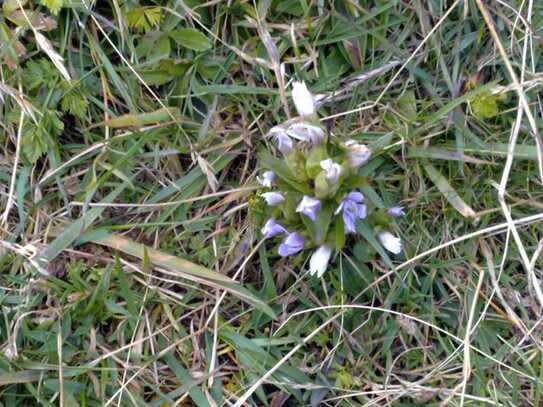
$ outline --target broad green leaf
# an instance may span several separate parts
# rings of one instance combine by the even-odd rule
[[[203,51],[207,50],[211,48],[211,44],[206,36],[201,32],[195,29],[189,28],[182,28],[170,32],[169,34],[172,39],[179,45],[196,51]]]
[[[268,152],[264,152],[259,155],[259,161],[263,167],[271,170],[283,181],[295,190],[296,190],[305,194],[311,194],[311,189],[307,185],[301,182],[297,181],[289,168],[284,161],[271,156]]]
[[[398,103],[398,109],[400,113],[410,121],[412,122],[416,120],[418,114],[417,111],[417,101],[413,90],[407,90],[400,98],[397,103]]]
[[[301,215],[302,220],[306,227],[310,231],[313,240],[316,245],[320,245],[326,242],[327,238],[328,232],[332,218],[334,209],[329,205],[325,205],[319,210],[316,221],[314,222],[304,215]]]
[[[484,119],[491,118],[498,115],[499,111],[498,106],[498,101],[502,97],[499,95],[493,95],[488,91],[475,96],[471,101],[471,107],[474,115],[479,118]]]
[[[346,240],[344,224],[343,220],[340,217],[335,223],[334,232],[335,242],[335,246],[336,250],[340,250],[344,247]]]

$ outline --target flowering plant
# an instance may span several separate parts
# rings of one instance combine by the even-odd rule
[[[367,178],[360,176],[357,170],[371,158],[371,148],[354,140],[344,141],[328,135],[317,120],[315,99],[304,83],[294,82],[292,96],[299,116],[274,127],[269,132],[282,156],[278,158],[268,152],[260,154],[259,159],[261,165],[265,170],[257,179],[262,189],[251,202],[251,210],[263,224],[261,231],[264,238],[278,241],[277,252],[282,257],[297,255],[307,250],[311,250],[309,269],[311,275],[323,276],[334,250],[340,250],[345,244],[347,234],[357,234],[359,221],[366,222],[385,249],[397,255],[402,251],[401,240],[389,232],[393,219],[404,214],[402,207],[383,208],[374,210],[359,189],[368,183]]]

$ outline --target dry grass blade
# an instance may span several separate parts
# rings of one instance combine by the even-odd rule
[[[52,45],[47,38],[37,31],[34,32],[36,41],[39,46],[47,55],[64,78],[68,83],[71,79],[70,76],[64,64],[64,60],[62,56],[55,51]]]
[[[20,156],[23,125],[25,114],[25,110],[21,109],[18,128],[16,144],[16,148],[13,166],[12,173],[8,195],[8,200],[4,211],[0,220],[0,224],[4,226],[7,225],[8,217],[14,201],[14,196],[16,180],[17,168],[18,170]]]
[[[484,275],[484,269],[479,269],[479,277],[472,301],[468,318],[464,340],[464,352],[463,375],[463,379],[461,383],[461,392],[460,405],[463,407],[466,393],[466,387],[472,371],[470,352],[471,337],[473,333],[472,328],[476,310],[477,300],[481,291]]]
[[[3,83],[0,83],[0,92],[12,97],[21,109],[23,111],[30,117],[31,117],[34,122],[37,123],[36,113],[39,113],[35,107],[31,103],[27,101],[22,93],[20,93],[15,89]]]
[[[276,45],[268,31],[264,21],[260,18],[257,26],[259,35],[267,51],[271,61],[271,65],[275,74],[283,107],[288,119],[290,116],[290,110],[286,96],[284,76],[281,70],[280,58],[279,57],[279,52]]]

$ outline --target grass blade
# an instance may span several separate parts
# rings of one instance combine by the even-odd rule
[[[225,290],[245,301],[251,304],[271,317],[275,319],[275,312],[266,304],[241,285],[228,277],[192,262],[151,248],[144,245],[116,235],[107,235],[93,238],[91,241],[97,244],[103,245],[133,256],[142,259],[147,255],[150,262],[156,266],[161,267],[174,272],[177,277],[186,279],[216,288]]]

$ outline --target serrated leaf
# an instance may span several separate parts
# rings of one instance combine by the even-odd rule
[[[140,31],[148,32],[154,27],[158,26],[162,18],[161,11],[160,7],[139,7],[134,9],[127,11],[125,15],[128,26],[132,28],[136,29]]]
[[[87,112],[88,104],[87,100],[81,94],[77,92],[72,90],[64,95],[61,101],[61,109],[63,112],[67,112],[81,119],[84,119]]]
[[[158,26],[161,21],[162,16],[160,7],[150,7],[144,9],[145,18],[147,19],[148,23],[152,26]]]
[[[179,45],[196,51],[203,51],[207,50],[211,48],[211,44],[206,36],[201,32],[195,29],[189,28],[182,28],[170,32],[169,34],[172,39]]]
[[[23,79],[25,85],[32,89],[36,89],[42,86],[51,88],[58,79],[59,75],[52,62],[44,58],[39,59],[30,59],[26,65],[25,72]]]
[[[46,134],[44,134],[38,126],[31,122],[26,129],[24,133],[21,141],[21,145],[23,153],[27,160],[33,165],[47,150]]]
[[[58,135],[62,133],[64,126],[63,122],[59,119],[57,111],[45,111],[41,119],[38,124],[28,121],[24,127],[24,132],[21,143],[23,153],[30,163],[34,163],[48,150],[48,142],[55,139]]]

